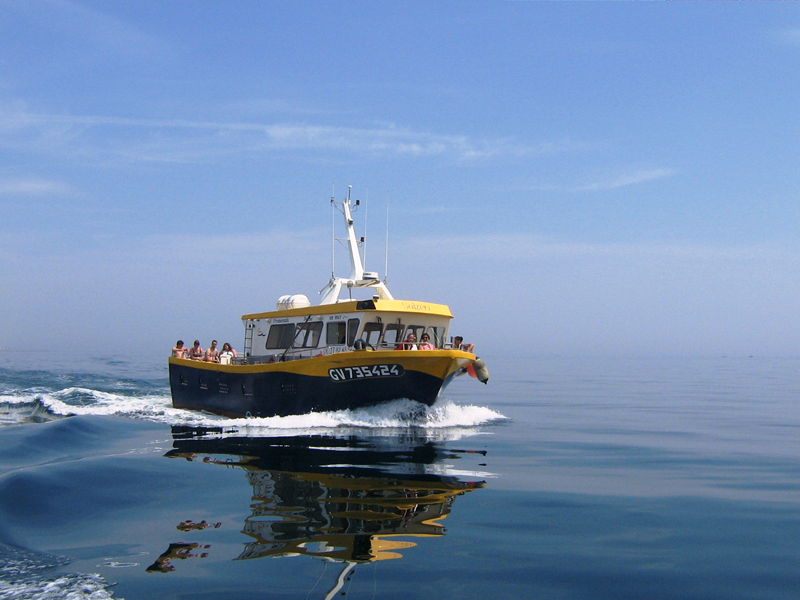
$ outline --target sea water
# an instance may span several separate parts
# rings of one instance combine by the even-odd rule
[[[484,356],[492,374],[487,387],[467,377],[458,378],[432,408],[401,401],[370,409],[267,419],[231,419],[171,408],[164,358],[135,361],[125,357],[1,352],[0,357],[0,599],[15,598],[381,598],[712,599],[786,599],[800,597],[800,360],[750,357],[620,359]]]

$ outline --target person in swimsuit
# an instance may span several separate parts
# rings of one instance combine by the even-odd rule
[[[430,342],[430,337],[428,333],[423,333],[421,337],[421,341],[417,348],[420,350],[435,350],[435,346]]]
[[[473,353],[475,345],[471,343],[463,343],[463,337],[459,336],[455,336],[453,340],[453,349],[461,350],[467,352]]]
[[[219,355],[220,362],[226,364],[230,364],[236,356],[236,352],[233,349],[229,343],[224,343],[223,348]]]
[[[172,356],[179,358],[186,358],[187,350],[184,346],[184,342],[182,340],[178,340],[175,347],[172,350]]]
[[[204,356],[204,352],[200,345],[199,340],[195,340],[193,347],[189,351],[189,358],[193,360],[203,360]]]
[[[212,362],[219,363],[219,351],[217,348],[217,340],[212,340],[211,345],[205,352],[204,361],[208,362]]]

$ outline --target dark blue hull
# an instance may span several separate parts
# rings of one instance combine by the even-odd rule
[[[398,362],[408,362],[385,357],[390,364],[367,364],[363,366],[335,366],[342,363],[330,360],[323,364],[316,363],[312,375],[299,371],[295,364],[260,366],[226,366],[183,360],[170,359],[169,374],[173,405],[178,408],[206,411],[230,417],[259,417],[282,416],[360,408],[402,398],[409,399],[429,406],[433,404],[441,391],[450,381],[458,368],[452,356],[444,362],[452,363],[438,374],[401,366]],[[381,368],[390,375],[381,376]]]

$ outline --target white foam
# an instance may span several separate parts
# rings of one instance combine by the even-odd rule
[[[44,554],[0,544],[0,599],[61,600],[105,600],[113,598],[113,594],[107,590],[108,585],[104,578],[98,574],[52,573],[52,569],[69,563],[66,557]]]
[[[262,436],[314,434],[324,430],[346,431],[369,429],[371,433],[378,431],[393,434],[412,427],[426,431],[426,439],[454,440],[475,433],[474,428],[495,421],[505,419],[503,415],[485,407],[461,406],[443,398],[431,407],[407,400],[399,400],[361,409],[324,412],[282,417],[227,419],[222,423],[226,429],[230,428],[252,437]]]
[[[105,581],[99,574],[73,574],[60,576],[52,580],[43,580],[33,579],[12,582],[0,581],[0,599],[13,599],[22,598],[34,600],[105,600],[114,598],[113,594],[107,590]],[[120,597],[115,600],[124,600]]]
[[[495,421],[506,419],[503,415],[486,407],[457,404],[448,399],[441,399],[431,407],[407,400],[400,400],[361,409],[326,412],[317,412],[283,417],[247,418],[232,419],[208,413],[173,408],[169,394],[125,395],[79,387],[70,387],[58,391],[28,390],[22,393],[1,395],[0,401],[10,405],[37,402],[56,415],[112,415],[158,422],[173,425],[220,428],[239,431],[248,435],[274,435],[280,432],[295,434],[324,429],[359,428],[393,430],[415,427],[433,431],[473,428]],[[447,438],[453,440],[455,431],[450,431]]]

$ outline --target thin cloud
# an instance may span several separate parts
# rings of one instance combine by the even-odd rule
[[[30,112],[16,102],[0,112],[0,145],[17,150],[55,152],[68,147],[70,153],[100,160],[112,156],[123,162],[204,162],[223,155],[294,151],[309,152],[343,152],[373,156],[440,157],[447,160],[480,160],[503,156],[520,157],[567,152],[581,147],[568,141],[549,142],[536,145],[525,145],[508,138],[475,140],[463,135],[440,134],[387,125],[372,127],[348,127],[300,123],[264,123],[240,121],[209,121],[182,119],[159,119],[85,115],[59,115]],[[118,137],[117,129],[141,130],[143,137],[131,139],[130,133]]]
[[[676,172],[672,169],[666,168],[659,168],[655,169],[643,170],[635,172],[623,174],[612,179],[602,180],[574,188],[574,191],[604,191],[643,183],[670,176]]]
[[[779,43],[786,45],[797,47],[800,47],[800,27],[794,27],[777,32],[776,36],[775,36]]]
[[[11,15],[23,18],[28,21],[35,27],[56,36],[62,36],[72,40],[89,41],[96,51],[93,57],[102,57],[110,52],[117,56],[128,56],[134,59],[153,54],[157,52],[163,56],[171,53],[168,45],[162,40],[125,21],[80,4],[66,0],[35,0],[28,2],[15,2],[5,3],[5,9]]]
[[[353,109],[334,109],[326,107],[310,106],[299,103],[293,103],[286,100],[275,98],[251,98],[253,99],[231,101],[219,106],[220,110],[226,114],[248,115],[260,118],[266,115],[272,115],[279,114],[308,117],[352,115],[358,112]]]
[[[654,168],[625,173],[576,186],[553,184],[539,184],[508,186],[501,188],[502,191],[510,192],[527,191],[541,191],[565,193],[579,193],[611,190],[629,186],[641,184],[674,175],[678,171],[668,168]],[[575,151],[590,149],[586,146],[582,147],[577,145],[571,149]]]
[[[40,196],[63,195],[71,192],[69,185],[58,182],[39,179],[16,179],[14,180],[0,180],[0,196],[8,195],[21,196]]]
[[[478,257],[480,261],[495,264],[504,261],[526,261],[543,257],[585,259],[591,257],[613,257],[639,261],[653,259],[719,261],[763,261],[776,260],[800,262],[798,248],[790,244],[772,243],[738,246],[715,246],[699,244],[650,243],[584,243],[564,241],[535,235],[521,233],[517,234],[494,234],[470,237],[471,256]],[[422,240],[408,239],[403,241],[406,255],[413,254],[413,249],[420,247],[438,257],[459,257],[463,252],[463,238],[456,236],[439,236]]]

